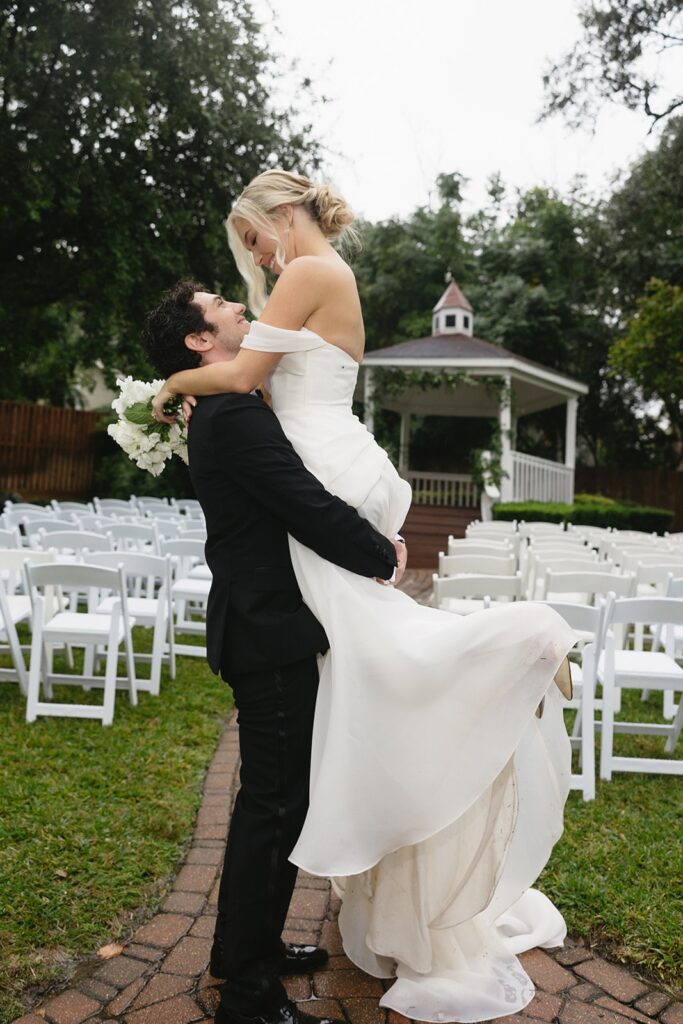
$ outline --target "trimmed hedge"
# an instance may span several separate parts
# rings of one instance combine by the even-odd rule
[[[535,502],[499,503],[493,507],[492,513],[494,520],[518,520],[552,522],[615,528],[624,530],[629,529],[662,534],[671,527],[674,514],[672,510],[637,505],[629,502],[619,502],[600,495],[579,494],[573,504]]]

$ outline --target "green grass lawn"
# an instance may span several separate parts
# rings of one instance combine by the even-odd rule
[[[74,961],[93,952],[104,942],[129,935],[138,921],[154,912],[169,886],[185,850],[199,803],[199,787],[232,701],[229,689],[213,677],[203,660],[180,658],[177,680],[163,679],[160,699],[141,693],[138,708],[130,708],[125,693],[118,693],[114,726],[105,729],[95,721],[44,718],[29,726],[24,721],[25,704],[15,684],[0,682],[0,775],[3,779],[0,818],[0,993],[0,1024],[6,1024],[22,1012],[18,997],[25,990],[67,977]],[[584,936],[609,956],[637,966],[649,976],[669,985],[683,985],[683,902],[681,895],[683,780],[674,777],[615,774],[612,783],[599,783],[596,801],[587,804],[573,792],[567,806],[564,835],[538,883],[565,915],[571,935]],[[618,737],[618,750],[660,755],[664,741],[650,737]],[[624,707],[647,719],[656,719],[660,697],[643,706],[636,694],[625,694]],[[63,688],[58,699],[82,700],[82,691]]]
[[[178,658],[178,674],[173,682],[164,671],[160,698],[140,693],[138,707],[130,707],[126,692],[117,692],[114,725],[105,728],[97,721],[43,717],[29,726],[25,721],[25,703],[16,684],[0,681],[0,776],[3,780],[0,823],[0,1022],[6,1024],[24,1011],[17,999],[22,991],[67,977],[74,959],[91,954],[102,944],[130,933],[137,921],[153,912],[168,889],[186,848],[200,800],[200,785],[232,703],[230,688],[213,676],[203,658]],[[55,699],[84,702],[82,689],[55,686]],[[85,700],[102,701],[94,690]]]
[[[683,987],[683,777],[615,772],[610,782],[597,782],[596,800],[585,803],[578,792],[571,792],[565,813],[565,831],[539,881],[539,887],[555,901],[565,917],[570,934],[586,938],[610,958],[638,967],[644,974],[669,986]],[[617,717],[625,720],[661,722],[661,695],[652,694],[645,704],[637,691],[623,691],[623,710]],[[663,737],[615,735],[615,752],[624,756],[663,757]],[[672,756],[683,759],[683,738]],[[599,733],[595,761],[599,765]]]

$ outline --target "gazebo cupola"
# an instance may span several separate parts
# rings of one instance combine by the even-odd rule
[[[464,295],[455,281],[451,280],[446,289],[433,310],[432,327],[432,335],[437,336],[451,334],[462,334],[473,337],[473,312],[471,304]]]

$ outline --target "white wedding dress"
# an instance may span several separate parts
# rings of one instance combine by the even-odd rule
[[[380,1004],[417,1020],[474,1022],[519,1012],[531,999],[535,988],[514,954],[538,945],[561,946],[566,933],[563,917],[543,894],[531,888],[562,831],[571,759],[559,692],[551,680],[576,636],[556,612],[539,603],[512,603],[462,617],[419,605],[403,593],[346,571],[290,538],[292,560],[304,599],[326,630],[331,648],[322,660],[314,729],[309,813],[290,860],[313,875],[330,876],[343,901],[339,921],[345,952],[361,969],[379,978],[397,977]],[[242,348],[285,353],[268,380],[274,409],[287,436],[311,473],[391,538],[401,526],[410,506],[411,491],[351,408],[359,364],[310,330],[289,331],[254,322]],[[543,718],[534,714],[545,694]]]

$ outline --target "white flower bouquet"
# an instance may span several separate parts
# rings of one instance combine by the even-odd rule
[[[176,453],[187,465],[188,461],[187,442],[187,427],[180,420],[173,424],[159,423],[152,416],[152,401],[163,385],[163,380],[145,382],[129,377],[116,379],[121,394],[111,404],[118,417],[118,422],[109,425],[108,432],[139,468],[146,470],[154,476],[159,476],[165,467],[166,461]],[[180,412],[180,398],[172,408],[165,406],[165,411],[171,414]]]

